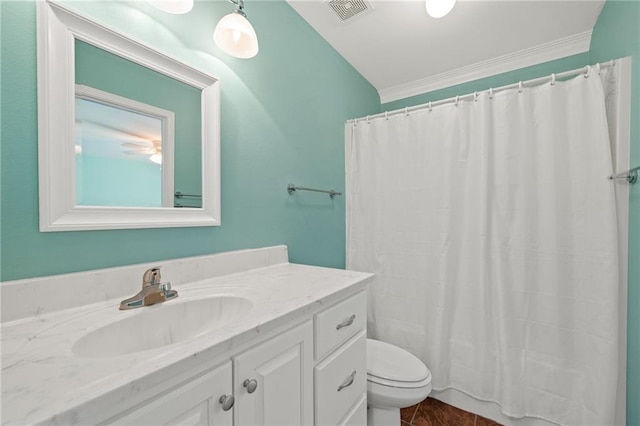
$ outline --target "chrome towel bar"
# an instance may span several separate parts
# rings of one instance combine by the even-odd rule
[[[185,194],[179,191],[176,191],[174,194],[175,198],[181,199],[184,198],[202,198],[202,196],[201,195],[189,194]]]
[[[287,193],[288,191],[289,195],[293,195],[297,190],[310,191],[316,192],[325,193],[329,194],[329,196],[332,200],[336,195],[342,195],[342,193],[334,190],[323,190],[303,187],[297,186],[293,184],[288,184],[287,189]]]

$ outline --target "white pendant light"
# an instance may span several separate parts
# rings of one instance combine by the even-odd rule
[[[427,12],[431,17],[435,18],[439,18],[443,17],[449,13],[453,8],[457,0],[426,0],[426,8]]]
[[[252,25],[247,19],[243,10],[244,6],[243,0],[229,0],[237,6],[236,10],[220,19],[215,29],[213,36],[216,45],[224,52],[232,56],[239,58],[250,58],[255,56],[259,50],[258,42],[256,33]]]
[[[194,0],[146,0],[151,4],[159,9],[169,13],[178,14],[183,14],[188,12],[192,9],[194,4]]]

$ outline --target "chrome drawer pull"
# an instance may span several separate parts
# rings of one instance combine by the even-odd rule
[[[234,403],[234,399],[233,395],[223,395],[219,398],[219,402],[222,406],[223,411],[227,411],[229,410],[233,407]]]
[[[347,327],[353,324],[354,320],[355,320],[356,316],[355,314],[352,314],[349,318],[345,320],[341,323],[336,326],[336,330],[340,330],[342,328]]]
[[[338,392],[347,387],[353,384],[356,373],[356,370],[354,370],[351,374],[345,381],[344,383],[339,386],[338,386],[337,390]]]

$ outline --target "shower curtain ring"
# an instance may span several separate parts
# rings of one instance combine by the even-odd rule
[[[433,111],[432,110],[432,103],[430,100],[428,104],[429,112]]]
[[[489,91],[489,99],[493,99],[493,88],[490,88]]]
[[[588,78],[590,74],[591,70],[591,66],[589,65],[586,66],[586,71],[584,75],[584,78]]]
[[[457,108],[459,101],[459,96],[457,95],[455,99],[455,105]]]
[[[474,98],[474,102],[477,102],[478,100],[478,92],[476,91],[473,96]]]
[[[552,73],[551,76],[551,84],[552,86],[555,85],[555,80],[556,78],[554,73]]]
[[[518,89],[519,93],[522,93],[523,91],[523,85],[522,81],[519,81],[518,85]]]

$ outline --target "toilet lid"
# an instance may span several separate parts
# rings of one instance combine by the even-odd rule
[[[421,382],[430,377],[430,372],[423,362],[412,354],[403,349],[388,343],[371,339],[367,339],[367,372],[369,376],[397,382]]]

